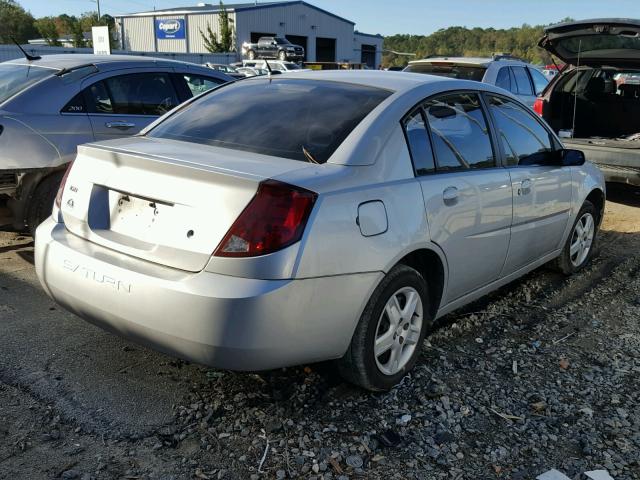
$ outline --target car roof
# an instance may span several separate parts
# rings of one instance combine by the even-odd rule
[[[277,76],[276,78],[323,80],[348,83],[384,89],[396,92],[402,92],[411,90],[420,85],[442,83],[454,81],[474,85],[474,88],[483,88],[487,85],[481,83],[461,80],[454,80],[439,76],[425,74],[393,71],[369,70],[305,70],[300,72],[286,73]]]
[[[126,55],[104,55],[82,54],[59,54],[57,55],[46,55],[37,60],[29,61],[24,58],[12,60],[4,63],[31,65],[59,69],[72,69],[81,66],[91,64],[101,67],[100,70],[106,70],[131,66],[137,66],[141,63],[152,65],[187,65],[197,67],[197,65],[179,61],[154,57]]]
[[[482,66],[486,67],[490,64],[496,62],[505,63],[505,64],[509,62],[513,64],[525,64],[526,62],[515,57],[507,56],[499,56],[495,58],[487,57],[449,57],[443,56],[441,57],[430,57],[428,58],[410,61],[409,64],[418,64],[423,63],[427,64],[435,62],[442,63],[463,64],[467,64],[475,66]]]

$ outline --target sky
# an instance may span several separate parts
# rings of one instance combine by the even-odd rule
[[[443,28],[454,26],[508,28],[526,23],[534,25],[555,23],[567,17],[578,19],[610,17],[640,18],[640,0],[307,0],[307,2],[355,22],[359,31],[389,35],[398,33],[426,35]],[[66,13],[76,15],[96,9],[96,0],[18,0],[24,8],[30,11],[36,17]],[[100,0],[101,12],[113,15],[173,7],[196,5],[200,0]],[[230,0],[226,3],[240,3],[245,0]],[[207,3],[218,3],[218,0],[207,0]]]

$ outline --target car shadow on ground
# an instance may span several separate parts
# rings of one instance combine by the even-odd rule
[[[617,183],[609,183],[606,185],[607,191],[607,201],[613,202],[635,207],[640,207],[640,187]]]

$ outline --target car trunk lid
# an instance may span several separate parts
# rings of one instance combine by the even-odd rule
[[[128,255],[186,271],[200,271],[205,267],[213,252],[233,223],[255,194],[261,181],[308,165],[303,162],[172,140],[133,137],[133,138],[78,147],[78,156],[65,185],[61,203],[61,211],[67,229],[80,237]]]
[[[545,34],[537,44],[569,65],[610,66],[640,66],[640,20],[626,19],[597,19],[562,23],[545,28]]]

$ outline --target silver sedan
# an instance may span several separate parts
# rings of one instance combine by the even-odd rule
[[[395,72],[324,72],[253,78],[219,88],[196,99],[151,125],[139,136],[82,146],[62,185],[51,217],[37,230],[36,268],[45,291],[69,311],[106,329],[174,355],[216,367],[243,370],[259,370],[334,359],[345,378],[370,390],[386,390],[401,380],[417,361],[423,340],[434,320],[552,260],[568,275],[587,265],[604,210],[605,190],[602,174],[577,151],[564,149],[556,135],[521,102],[503,90],[482,83]]]

